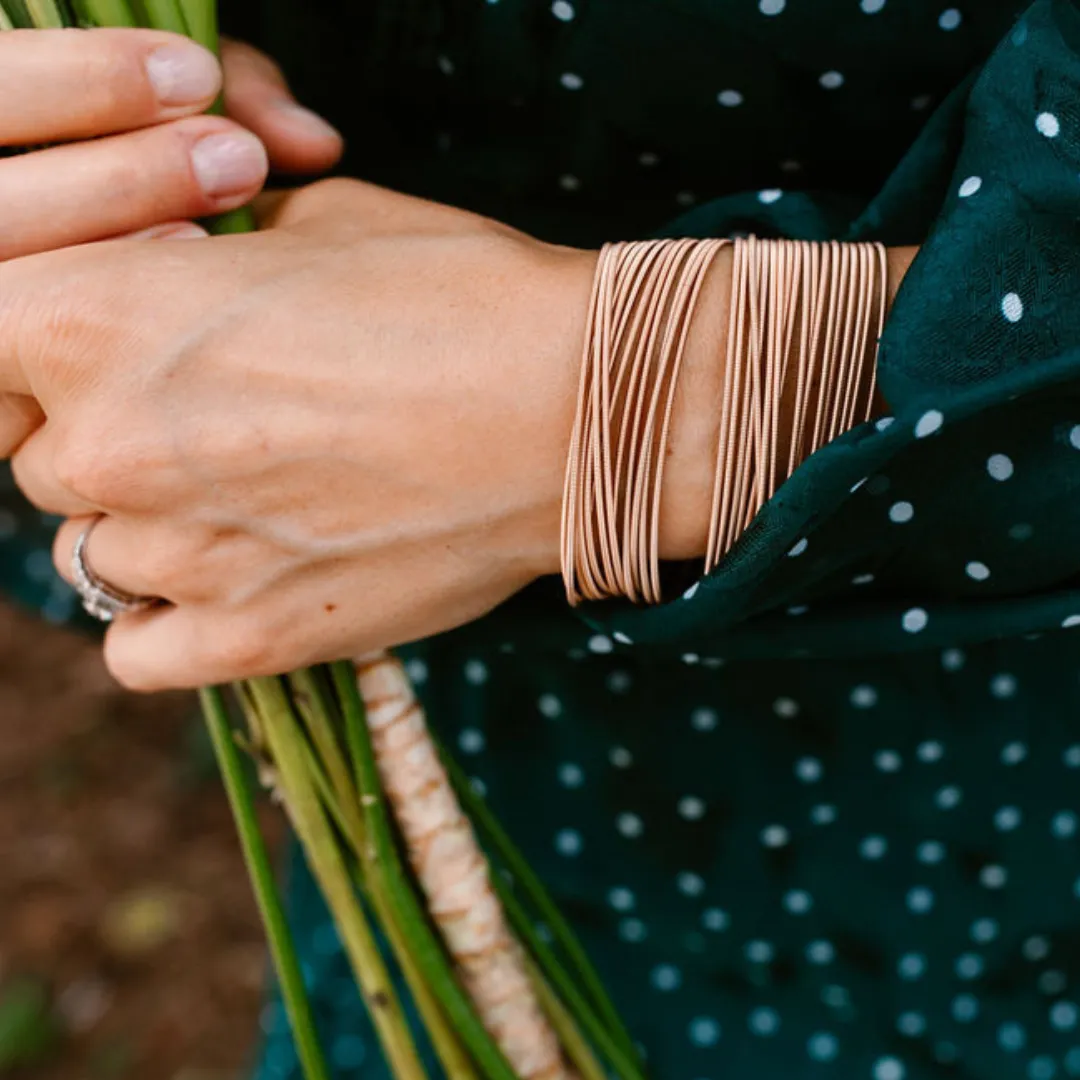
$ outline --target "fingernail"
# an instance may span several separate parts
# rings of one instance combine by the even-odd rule
[[[221,70],[219,64],[209,51],[197,45],[180,43],[160,47],[148,55],[145,62],[148,77],[160,103],[166,106],[180,106],[199,103],[214,98],[221,86]]]
[[[155,238],[163,240],[182,240],[201,239],[206,238],[210,235],[207,230],[194,223],[190,223],[164,231]]]
[[[135,240],[203,239],[209,236],[208,232],[200,226],[191,222],[178,224],[174,223],[149,227],[131,234],[129,238]]]
[[[281,112],[289,117],[290,121],[303,128],[313,137],[324,137],[341,138],[340,132],[321,116],[313,111],[292,101],[285,100],[278,104],[278,108]]]
[[[237,130],[232,132],[216,134],[205,137],[195,144],[191,153],[192,165],[199,184],[205,193],[212,198],[219,198],[243,192],[262,183],[268,170],[267,154],[260,140],[248,132]]]

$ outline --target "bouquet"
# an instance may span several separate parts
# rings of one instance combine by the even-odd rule
[[[258,829],[245,752],[255,761],[255,773],[286,813],[329,908],[392,1073],[400,1080],[422,1080],[426,1072],[397,987],[409,995],[443,1071],[454,1080],[557,1080],[564,1078],[643,1080],[638,1054],[591,964],[544,888],[453,760],[433,739],[402,664],[388,652],[293,673],[200,692],[203,710],[229,799],[306,1080],[330,1080],[265,844]],[[75,26],[143,26],[186,34],[214,51],[218,44],[216,0],[0,0],[0,30]],[[249,211],[237,211],[208,224],[213,232],[243,232],[255,227]]]

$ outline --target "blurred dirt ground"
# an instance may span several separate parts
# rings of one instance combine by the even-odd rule
[[[108,678],[94,643],[0,606],[0,1076],[14,1080],[240,1080],[252,1059],[265,966],[261,933],[229,818],[190,695],[137,698],[122,693]],[[9,1060],[36,1044],[35,1063],[12,1066]],[[267,820],[272,832],[280,827],[272,813]]]

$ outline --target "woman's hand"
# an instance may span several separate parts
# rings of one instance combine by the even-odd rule
[[[280,173],[318,174],[330,168],[340,159],[343,148],[342,137],[327,121],[298,103],[290,91],[281,69],[270,57],[248,44],[225,38],[221,45],[221,64],[224,71],[224,99],[226,115],[259,138],[265,147],[271,168]]]
[[[0,160],[0,260],[152,228],[156,237],[183,230],[185,221],[235,208],[251,200],[265,182],[268,150],[276,166],[316,171],[333,163],[340,151],[340,138],[322,121],[297,107],[273,63],[249,47],[230,43],[224,53],[230,81],[228,103],[237,121],[201,115],[221,89],[222,70],[206,49],[175,35],[149,30],[88,30],[9,31],[0,35],[0,148],[63,144]]]
[[[67,143],[0,160],[0,260],[129,233],[148,240],[205,236],[189,219],[245,205],[263,185],[269,158],[275,169],[319,172],[340,156],[341,139],[324,121],[297,105],[274,63],[249,46],[227,41],[222,51],[227,83],[226,105],[234,120],[198,115],[211,104],[221,87],[222,70],[210,52],[178,36],[151,30],[13,30],[0,34],[0,148]],[[0,425],[8,427],[8,439],[25,437],[42,419],[32,400],[0,394]]]
[[[56,565],[67,574],[75,539],[93,513],[107,515],[94,531],[87,554],[96,573],[125,591],[164,597],[172,606],[121,617],[108,632],[105,658],[120,681],[136,689],[189,686],[271,673],[423,637],[477,617],[541,574],[557,570],[560,500],[595,255],[542,244],[485,219],[351,181],[328,181],[267,203],[266,232],[167,246],[114,242],[41,255],[0,265],[0,390],[35,397],[49,419],[14,456],[15,479],[38,507],[72,518],[56,539]]]

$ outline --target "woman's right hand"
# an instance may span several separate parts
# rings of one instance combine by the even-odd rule
[[[222,67],[209,51],[175,34],[131,29],[11,31],[0,32],[0,147],[51,146],[0,160],[0,261],[69,245],[137,233],[157,238],[195,233],[190,221],[247,204],[265,183],[269,161],[284,170],[314,172],[330,166],[341,153],[341,138],[323,120],[296,105],[274,63],[249,46],[228,42],[222,54],[229,80],[228,110],[238,120],[202,115],[222,87]]]

